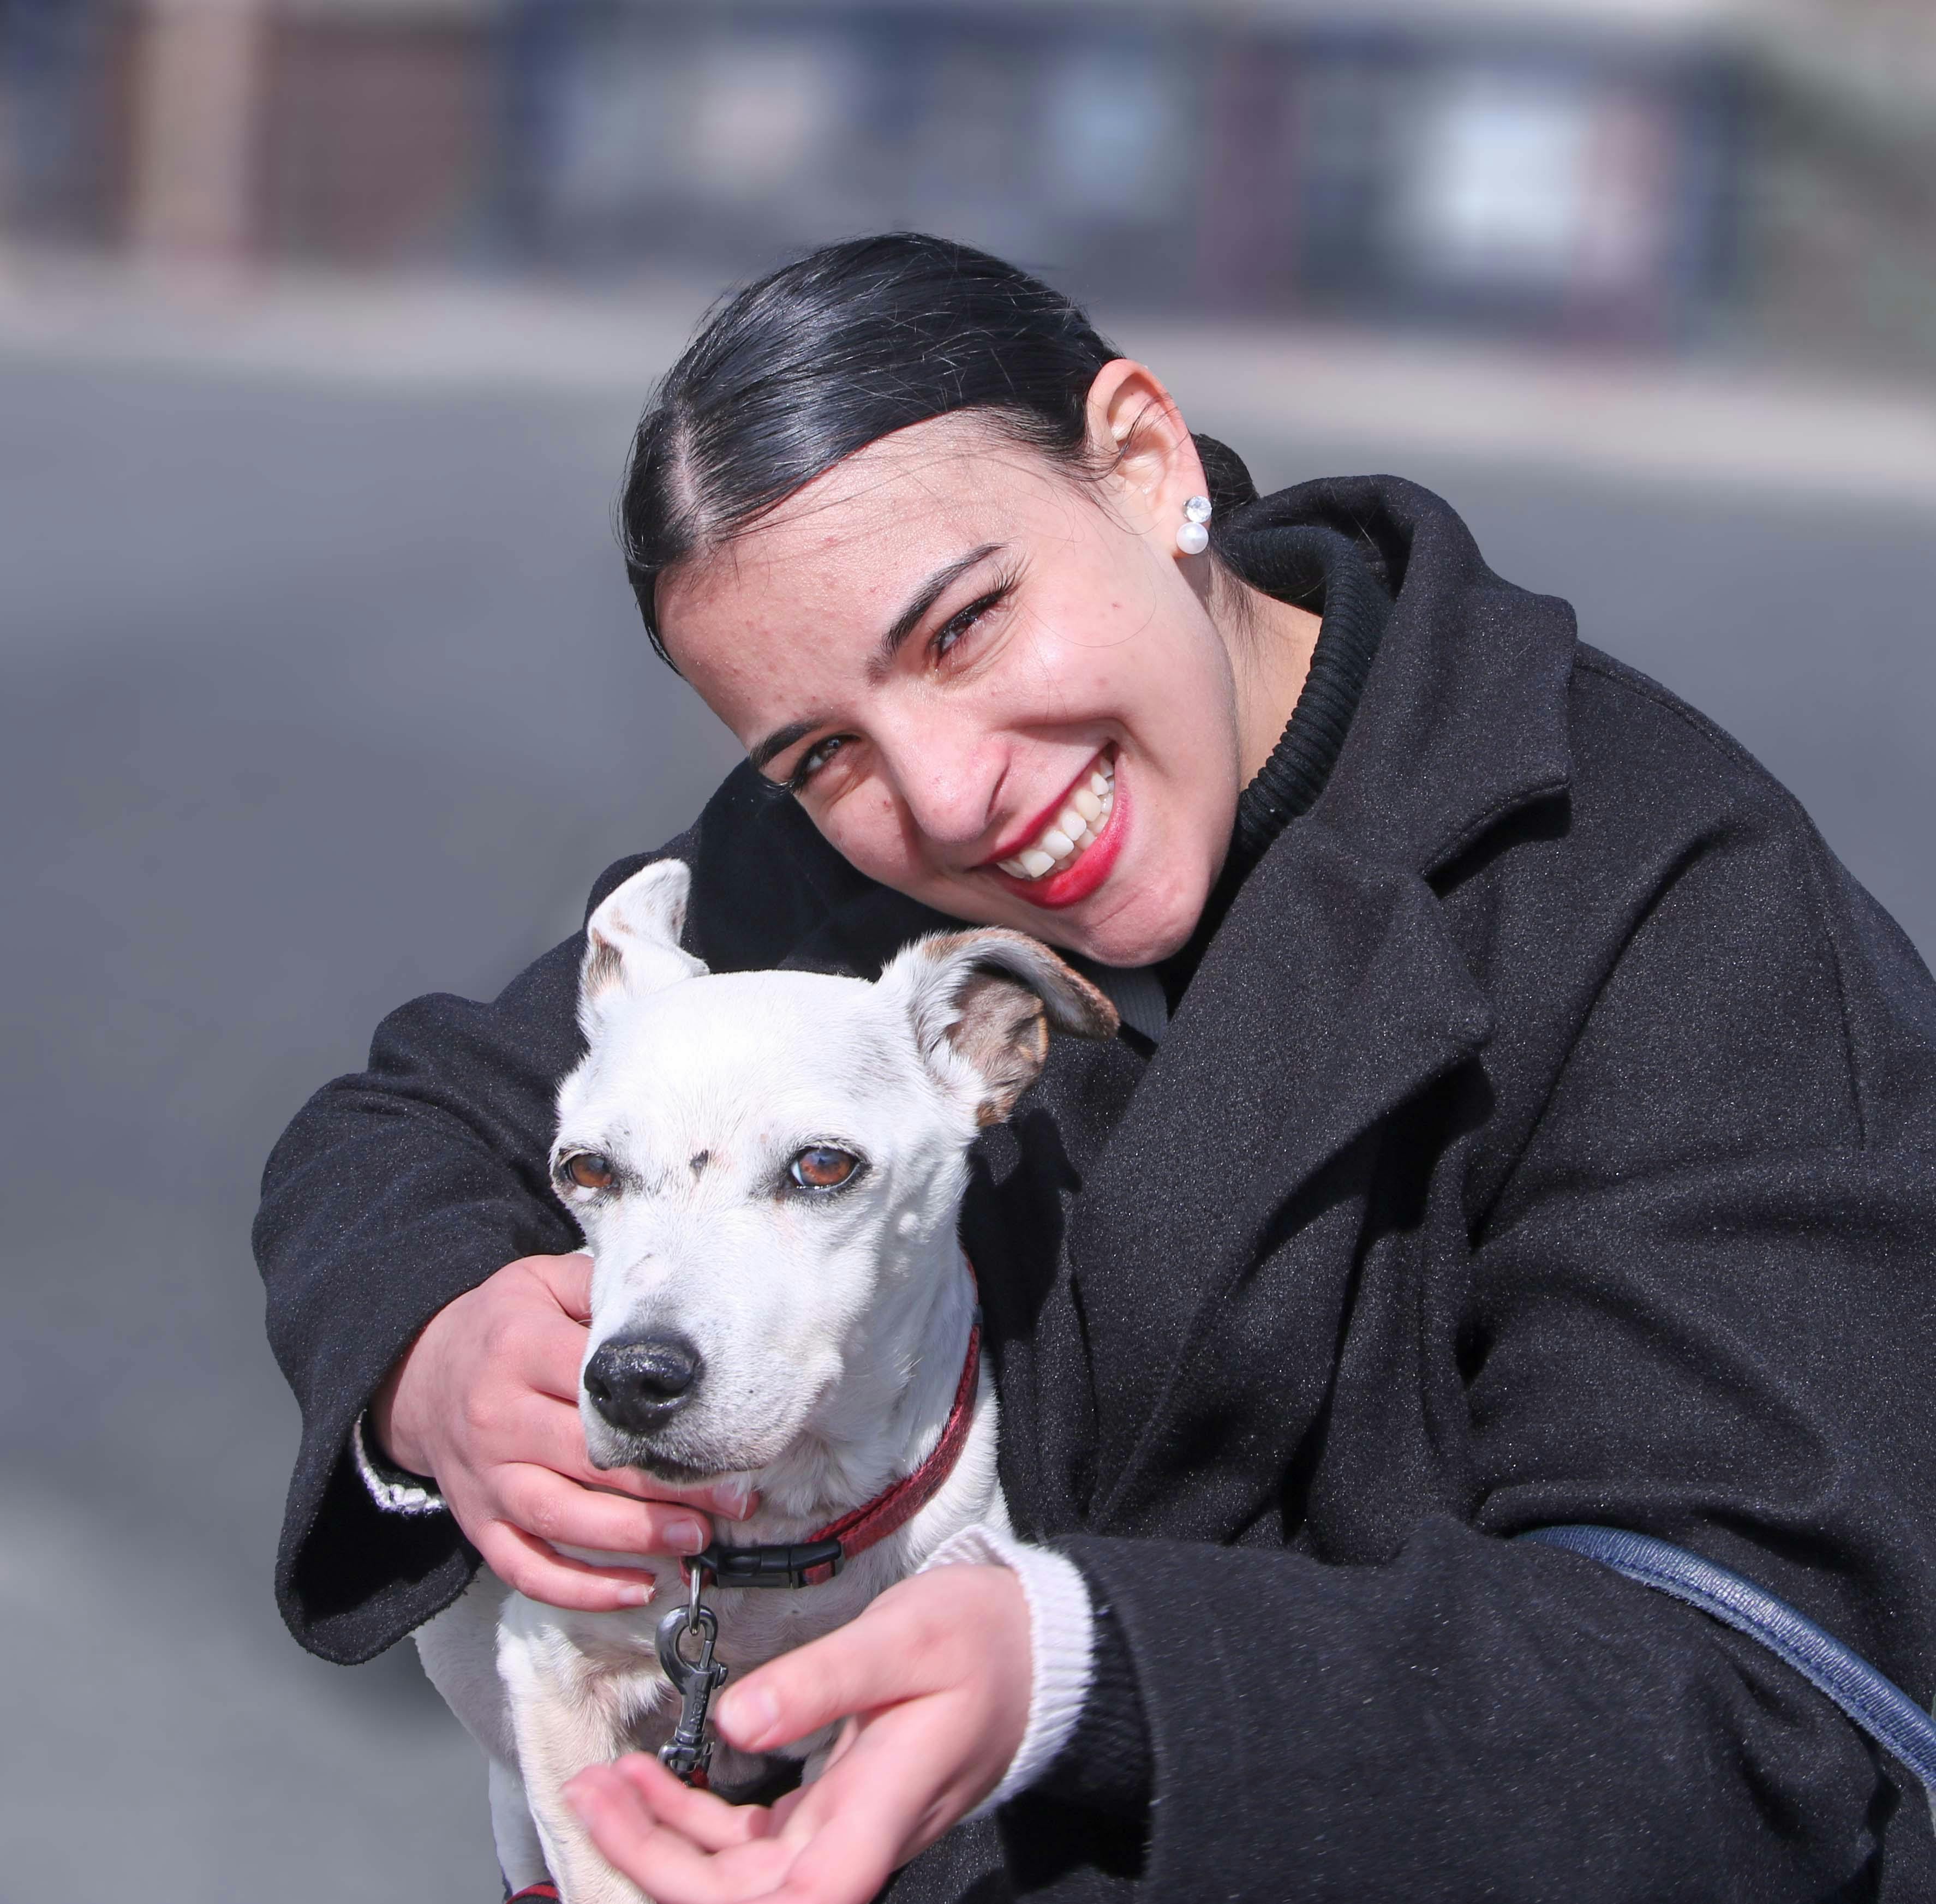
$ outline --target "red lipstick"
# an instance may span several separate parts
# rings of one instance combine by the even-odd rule
[[[1091,895],[1108,877],[1122,848],[1129,800],[1118,758],[1110,815],[1103,833],[1067,869],[1032,881],[1017,878],[992,865],[986,869],[1006,890],[1033,905],[1052,911],[1072,906]],[[1022,836],[1022,845],[1036,837],[1062,808],[1059,802],[1036,821],[1034,831]],[[997,857],[1012,857],[1006,851]]]
[[[1087,784],[1098,764],[1110,751],[1106,749],[1094,757],[1050,804],[1009,836],[1009,839],[978,865],[976,869],[992,869],[1003,859],[1014,857],[1038,838],[1068,806],[1077,790]]]

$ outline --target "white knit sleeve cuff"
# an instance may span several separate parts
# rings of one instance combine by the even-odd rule
[[[373,1455],[366,1430],[367,1413],[358,1416],[351,1431],[352,1453],[359,1475],[376,1505],[387,1512],[408,1516],[419,1516],[446,1510],[447,1504],[434,1487]]]
[[[1086,1582],[1075,1564],[1051,1549],[1026,1545],[1006,1532],[977,1524],[957,1534],[929,1558],[921,1571],[949,1564],[1001,1564],[1015,1572],[1023,1589],[1030,1618],[1032,1681],[1028,1717],[1024,1737],[1001,1782],[971,1816],[982,1816],[1033,1785],[1056,1758],[1075,1727],[1087,1695],[1093,1672],[1094,1615]]]

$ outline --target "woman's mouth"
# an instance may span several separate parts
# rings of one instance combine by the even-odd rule
[[[1121,797],[1116,787],[1116,752],[1112,747],[1102,751],[1024,846],[997,861],[992,867],[1010,890],[1039,905],[1055,909],[1073,904],[1095,890],[1112,866],[1122,836]]]
[[[1068,869],[1103,833],[1114,806],[1114,755],[1106,751],[1093,764],[1086,778],[1072,791],[1057,813],[1019,853],[997,862],[1000,870],[1013,878],[1027,882],[1040,880]]]

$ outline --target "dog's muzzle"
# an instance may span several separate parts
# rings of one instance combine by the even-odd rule
[[[613,1337],[601,1344],[586,1363],[582,1379],[585,1392],[598,1414],[614,1428],[635,1435],[648,1434],[661,1428],[692,1400],[703,1371],[703,1359],[691,1343],[671,1334]]]

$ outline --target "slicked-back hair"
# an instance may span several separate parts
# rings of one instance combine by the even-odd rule
[[[971,410],[1012,440],[1088,477],[1097,474],[1088,453],[1087,400],[1097,373],[1120,354],[1074,301],[1027,273],[977,249],[933,236],[905,231],[850,240],[820,249],[743,289],[715,309],[658,387],[634,437],[618,512],[618,530],[630,579],[653,646],[664,656],[655,600],[658,578],[680,563],[725,544],[852,453],[897,431],[940,416]],[[1215,506],[1234,508],[1257,493],[1240,459],[1212,439],[1196,438]]]

